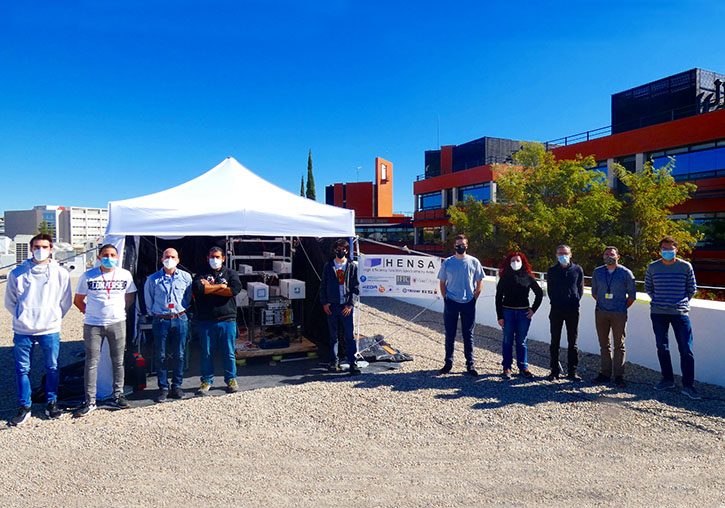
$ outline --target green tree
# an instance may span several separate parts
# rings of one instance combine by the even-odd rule
[[[626,264],[635,274],[638,279],[643,278],[647,264],[658,256],[660,239],[667,235],[673,236],[679,243],[678,256],[688,257],[695,245],[704,236],[693,225],[691,220],[674,220],[670,218],[673,207],[686,201],[697,188],[693,183],[677,183],[671,174],[676,161],[672,160],[664,167],[655,170],[651,161],[646,162],[641,172],[631,173],[619,165],[615,165],[615,174],[626,187],[626,191],[619,196],[624,205],[621,212],[618,230],[620,234],[618,240]]]
[[[307,180],[306,197],[313,200],[316,200],[316,195],[314,178],[313,173],[313,167],[311,155],[311,149],[308,154],[308,160],[307,169],[308,173],[307,176]]]
[[[48,221],[42,221],[38,226],[37,234],[48,234],[52,236],[53,237],[55,237],[55,227],[47,222]]]
[[[488,263],[498,264],[509,251],[518,250],[525,252],[535,270],[544,271],[553,263],[556,247],[560,244],[569,244],[577,261],[589,272],[594,267],[604,247],[614,239],[621,204],[611,193],[603,173],[588,169],[596,165],[594,158],[590,157],[559,161],[539,143],[525,143],[520,151],[514,155],[514,165],[494,165],[494,177],[497,184],[497,202],[486,205],[469,199],[461,206],[449,207],[450,219],[458,231],[469,235],[472,253]]]
[[[301,176],[301,183],[300,192],[300,196],[304,197],[305,195],[304,176]]]

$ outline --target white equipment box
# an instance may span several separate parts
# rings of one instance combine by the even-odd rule
[[[289,299],[305,299],[305,282],[295,279],[282,279],[279,281],[282,296]]]
[[[237,308],[238,307],[248,307],[249,305],[249,301],[248,294],[246,290],[242,289],[239,294],[237,294],[235,298]]]
[[[249,282],[247,285],[247,290],[250,300],[259,301],[265,301],[269,299],[269,285],[259,282]]]
[[[253,270],[252,266],[247,264],[242,264],[238,265],[238,273],[243,274],[250,274],[254,271]]]
[[[278,261],[274,260],[273,263],[273,271],[278,274],[284,274],[291,273],[291,263],[284,261]]]

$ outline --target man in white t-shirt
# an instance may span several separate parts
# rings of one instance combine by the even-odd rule
[[[123,395],[124,375],[124,353],[126,342],[126,311],[132,306],[137,291],[130,271],[117,267],[119,258],[117,250],[112,244],[106,244],[101,247],[98,257],[101,265],[84,273],[79,279],[74,304],[85,315],[84,324],[85,368],[84,373],[85,401],[74,413],[74,417],[84,417],[96,408],[97,370],[100,357],[101,345],[104,339],[108,341],[113,371],[113,406],[123,409],[131,406]]]

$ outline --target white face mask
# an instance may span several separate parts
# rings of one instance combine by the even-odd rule
[[[516,271],[520,270],[522,266],[522,261],[511,261],[510,265],[513,270]]]
[[[222,259],[216,258],[209,258],[209,265],[210,265],[212,269],[217,270],[221,267],[223,263]]]
[[[168,269],[172,269],[176,267],[178,263],[176,259],[170,258],[165,258],[167,259],[163,260],[163,265]]]
[[[50,255],[50,251],[51,250],[47,249],[38,248],[33,251],[33,256],[36,261],[41,262],[42,262],[48,259]]]

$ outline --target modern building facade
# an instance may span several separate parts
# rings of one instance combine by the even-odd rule
[[[89,240],[96,241],[104,236],[108,220],[108,209],[94,208],[39,205],[29,210],[6,211],[4,215],[5,235],[11,238],[21,235],[35,235],[43,222],[51,232],[54,242],[67,242],[77,248],[83,247],[84,243]]]
[[[673,174],[677,180],[695,183],[698,188],[692,199],[673,210],[675,218],[690,218],[702,227],[706,237],[698,244],[693,260],[699,283],[710,285],[725,285],[725,76],[700,69],[694,69],[612,95],[612,125],[545,143],[558,159],[572,159],[578,154],[595,157],[598,169],[606,173],[613,190],[622,188],[611,170],[615,162],[632,171],[639,171],[649,159],[656,167],[665,166],[673,156],[675,166]],[[452,159],[453,147],[443,147],[437,151],[426,152],[426,171],[414,184],[416,207],[414,218],[416,249],[441,254],[446,228],[450,224],[446,208],[470,194],[484,202],[497,199],[490,161],[475,167],[454,169]],[[430,159],[440,158],[441,174],[429,171]]]

